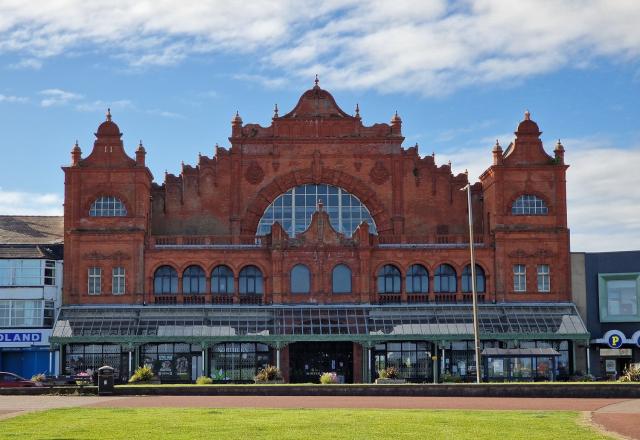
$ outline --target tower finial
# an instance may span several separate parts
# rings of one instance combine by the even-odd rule
[[[280,117],[279,116],[278,111],[278,106],[276,102],[274,109],[274,113],[273,117],[276,118]]]
[[[524,114],[525,120],[530,120],[530,113],[528,109],[527,109]]]
[[[355,110],[355,115],[356,117],[360,117],[360,112],[359,105],[357,102]]]
[[[106,115],[106,119],[107,121],[111,121],[112,120],[112,116],[110,111],[110,107],[109,109],[108,107]]]
[[[317,73],[315,76],[314,84],[315,82],[315,87],[319,87],[319,78]]]

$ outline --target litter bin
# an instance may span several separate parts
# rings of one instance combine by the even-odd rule
[[[114,393],[114,368],[109,366],[103,366],[98,369],[97,377],[98,379],[98,395],[110,395]]]

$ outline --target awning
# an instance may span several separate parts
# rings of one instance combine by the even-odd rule
[[[485,348],[482,352],[482,356],[493,357],[549,357],[560,356],[560,353],[556,350],[552,348],[526,348],[514,349],[492,348]]]
[[[89,342],[109,342],[114,343],[177,342],[262,341],[268,343],[281,343],[330,340],[369,343],[388,340],[419,340],[442,341],[473,339],[473,321],[471,304],[426,304],[421,305],[318,305],[222,306],[66,306],[62,308],[54,327],[51,342],[56,343]],[[531,340],[550,339],[589,340],[589,334],[574,305],[570,303],[553,304],[539,303],[513,304],[479,304],[480,338],[487,340]]]

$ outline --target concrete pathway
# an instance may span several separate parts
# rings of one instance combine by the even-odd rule
[[[582,399],[526,398],[436,397],[386,397],[330,396],[131,396],[98,397],[90,396],[1,396],[0,401],[0,419],[11,417],[33,411],[70,407],[122,408],[161,407],[188,408],[370,408],[393,409],[452,409],[513,410],[561,410],[582,411],[596,428],[611,433],[616,433],[618,438],[640,439],[640,399]]]

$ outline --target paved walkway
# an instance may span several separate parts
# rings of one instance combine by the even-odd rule
[[[0,400],[0,419],[11,417],[28,412],[55,408],[74,407],[127,408],[152,407],[209,408],[372,408],[395,409],[464,409],[503,410],[561,410],[582,411],[600,429],[619,434],[623,438],[640,439],[640,399],[583,399],[525,398],[437,397],[385,397],[329,396],[132,396],[97,397],[81,396],[3,396]]]

